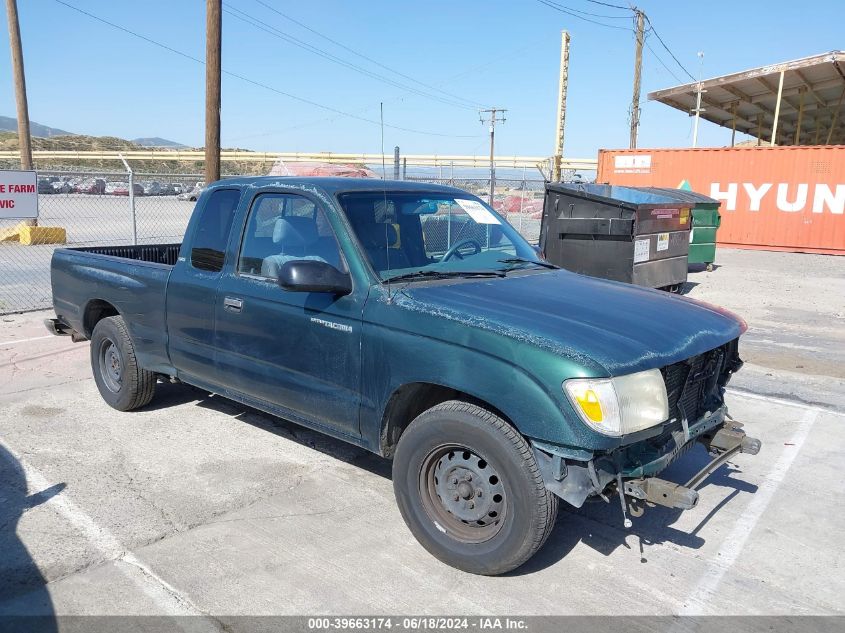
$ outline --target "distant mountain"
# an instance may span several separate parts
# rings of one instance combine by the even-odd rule
[[[63,130],[46,126],[30,120],[30,134],[35,137],[47,138],[57,136],[62,136],[73,135],[73,133]],[[17,119],[12,117],[0,116],[0,131],[10,131],[17,132]]]
[[[131,142],[140,146],[154,148],[165,148],[178,149],[187,148],[186,145],[173,141],[159,137],[134,138]],[[48,138],[60,136],[75,136],[77,134],[60,129],[47,126],[30,120],[30,132],[33,137],[44,138]],[[6,131],[17,133],[17,119],[13,117],[0,116],[0,132]]]
[[[146,138],[137,138],[132,140],[133,143],[146,147],[179,149],[188,147],[186,145],[173,141],[159,137],[150,137]]]

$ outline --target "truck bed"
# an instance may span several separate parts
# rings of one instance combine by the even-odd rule
[[[176,264],[181,246],[181,242],[173,244],[163,244],[115,246],[102,246],[74,248],[70,250],[127,259],[172,266]]]
[[[178,259],[180,244],[106,246],[75,248],[59,248],[54,251],[51,268],[54,307],[59,320],[75,331],[89,338],[92,332],[89,316],[99,310],[115,311],[126,318],[126,323],[135,346],[135,351],[141,365],[155,371],[165,371],[169,364],[167,352],[166,290],[169,277]]]

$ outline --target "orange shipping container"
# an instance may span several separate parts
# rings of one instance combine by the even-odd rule
[[[845,146],[805,146],[765,147],[670,149],[605,150],[599,152],[597,182],[634,186],[681,187],[685,181],[692,190],[721,200],[722,225],[718,232],[718,244],[742,247],[845,255]]]

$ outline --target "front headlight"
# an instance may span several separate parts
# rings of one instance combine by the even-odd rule
[[[659,368],[606,379],[587,378],[566,380],[563,384],[563,389],[581,419],[590,427],[606,435],[619,436],[627,434],[659,424],[667,420],[669,415],[667,395],[663,378]]]

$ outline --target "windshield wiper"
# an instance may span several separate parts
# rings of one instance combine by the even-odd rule
[[[554,269],[559,269],[559,267],[551,263],[539,260],[535,260],[519,257],[511,257],[513,258],[498,259],[497,261],[501,263],[512,264],[531,264],[545,268]]]
[[[460,277],[466,278],[477,277],[506,277],[505,271],[448,271],[426,270],[412,272],[389,277],[383,280],[393,282],[395,281],[421,279],[453,278]]]

